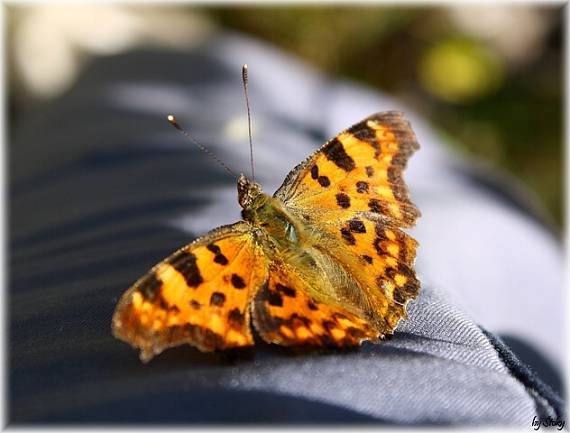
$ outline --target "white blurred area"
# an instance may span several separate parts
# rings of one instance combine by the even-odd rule
[[[30,5],[11,5],[6,9],[9,27],[8,54],[11,58],[11,85],[17,99],[22,96],[35,99],[44,99],[58,96],[72,86],[84,66],[95,56],[113,55],[138,47],[156,47],[185,50],[199,43],[214,30],[210,21],[184,7],[167,5],[68,4],[62,5],[52,4]]]
[[[99,3],[68,4],[46,3],[42,4],[11,4],[6,8],[9,27],[8,52],[11,62],[11,88],[17,100],[21,96],[42,99],[58,96],[72,86],[83,67],[95,56],[114,55],[139,46],[187,50],[199,43],[213,31],[215,26],[199,8],[177,4],[111,4]],[[482,41],[498,55],[498,59],[512,67],[531,61],[538,54],[554,18],[546,9],[542,14],[534,5],[457,5],[441,8],[440,13],[459,33]]]
[[[485,41],[510,63],[514,65],[524,64],[533,60],[541,53],[542,45],[547,34],[554,22],[554,17],[550,10],[546,9],[542,10],[531,4],[523,5],[499,4],[497,5],[456,5],[449,8],[449,16],[453,24],[465,34]]]

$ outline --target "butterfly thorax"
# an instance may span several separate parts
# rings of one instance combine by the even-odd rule
[[[238,180],[238,200],[243,209],[242,216],[246,222],[247,221],[267,235],[274,247],[280,250],[286,250],[295,249],[300,246],[300,235],[301,229],[299,223],[294,216],[290,215],[283,207],[279,200],[264,193],[258,184],[249,180],[242,175]]]

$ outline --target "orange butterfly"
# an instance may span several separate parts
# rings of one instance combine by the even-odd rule
[[[420,212],[411,202],[402,175],[409,157],[419,146],[408,123],[400,112],[386,112],[372,115],[336,136],[290,172],[282,185],[273,196],[265,195],[258,184],[240,174],[237,184],[239,204],[242,208],[242,221],[218,228],[177,251],[138,280],[121,298],[114,314],[112,325],[114,336],[141,349],[140,360],[147,361],[167,348],[187,343],[203,351],[254,345],[251,322],[265,342],[288,346],[343,347],[358,345],[365,340],[377,341],[392,333],[401,319],[406,317],[406,303],[417,296],[420,285],[412,268],[418,243],[399,228],[413,226]]]

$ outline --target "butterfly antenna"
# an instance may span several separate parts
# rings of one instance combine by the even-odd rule
[[[167,117],[168,122],[173,126],[181,133],[194,143],[198,148],[211,157],[227,171],[231,175],[237,178],[237,175],[223,162],[213,153],[207,148],[195,139],[183,128],[180,125],[177,121],[175,116],[170,113]]]
[[[248,67],[245,63],[242,68],[242,80],[243,84],[246,103],[247,110],[248,124],[249,137],[250,151],[251,173],[252,177],[252,181],[255,181],[254,166],[253,152],[252,137],[252,130],[251,121],[250,108],[247,88],[248,78]]]

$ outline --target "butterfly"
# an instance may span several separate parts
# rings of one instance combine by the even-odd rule
[[[418,295],[420,284],[413,268],[418,242],[401,230],[413,226],[421,213],[411,201],[402,175],[410,155],[419,148],[415,135],[401,112],[389,111],[372,115],[337,135],[291,171],[273,197],[264,193],[259,184],[240,174],[236,183],[243,220],[214,230],[175,252],[137,281],[119,300],[112,321],[112,330],[116,337],[140,349],[140,359],[145,362],[169,347],[188,344],[206,352],[254,345],[253,327],[264,341],[278,345],[323,348],[339,348],[356,346],[367,340],[377,342],[392,334],[401,319],[407,318],[406,305]]]

